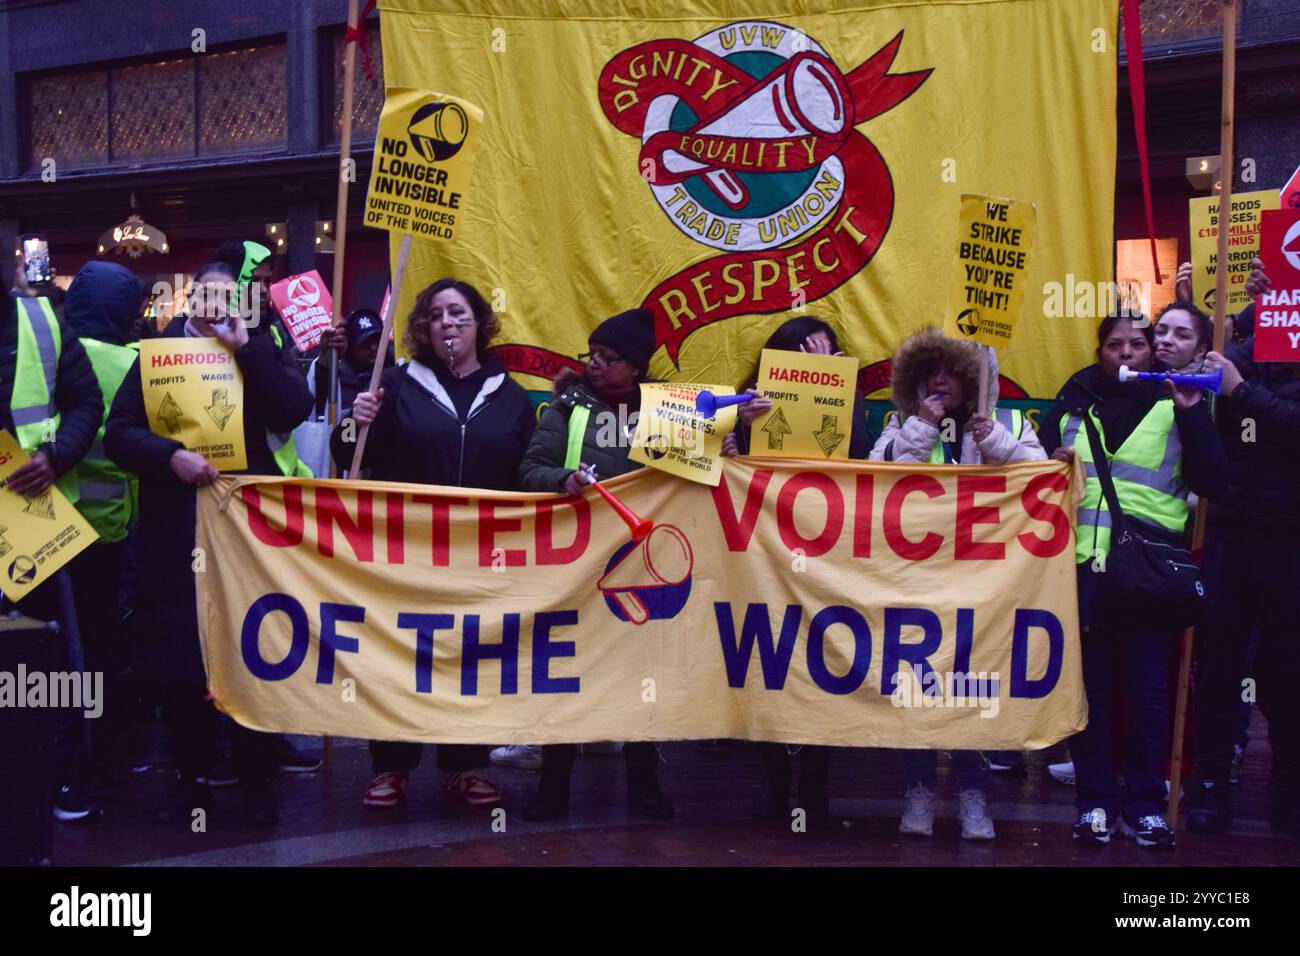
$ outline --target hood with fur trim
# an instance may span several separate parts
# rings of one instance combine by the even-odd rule
[[[937,365],[949,370],[962,382],[968,397],[968,406],[973,410],[977,405],[976,397],[979,389],[979,345],[944,337],[939,328],[925,327],[904,340],[893,359],[891,387],[894,404],[905,418],[914,415],[926,396],[926,379]],[[999,376],[996,350],[988,348],[990,372],[989,381],[988,414],[992,415],[996,407],[999,390]]]

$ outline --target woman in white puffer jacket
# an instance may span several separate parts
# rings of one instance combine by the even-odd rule
[[[979,365],[978,346],[945,338],[937,328],[926,327],[904,340],[893,360],[892,389],[896,410],[869,455],[872,460],[924,463],[991,464],[1046,459],[1031,422],[1019,412],[998,409],[998,368],[995,350],[989,349],[989,391],[986,416],[978,414]]]
[[[1047,459],[1031,424],[1021,412],[997,410],[998,380],[996,353],[989,349],[990,372],[986,415],[978,413],[979,371],[979,346],[945,338],[937,328],[924,328],[904,341],[893,360],[892,389],[897,412],[872,449],[870,460],[921,463],[975,465]],[[953,770],[959,781],[959,811],[964,839],[993,840],[996,831],[986,809],[990,767],[984,754],[976,751],[952,751]],[[907,750],[903,752],[905,807],[900,823],[900,833],[922,836],[932,836],[937,751]]]

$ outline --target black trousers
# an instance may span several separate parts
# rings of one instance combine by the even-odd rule
[[[85,662],[87,671],[103,675],[103,710],[99,718],[88,722],[90,733],[90,760],[102,771],[107,771],[123,756],[125,703],[122,676],[126,660],[122,609],[120,603],[120,585],[126,542],[105,543],[101,541],[92,545],[69,565]]]
[[[645,788],[656,783],[659,763],[658,750],[653,742],[629,742],[624,744],[623,753],[630,790]],[[541,788],[548,790],[567,793],[572,770],[576,757],[577,745],[571,744],[544,745]]]
[[[52,575],[12,606],[24,615],[46,623],[55,622],[61,628],[57,640],[56,670],[73,671],[73,663],[68,652],[67,627],[77,625],[77,621],[68,622],[65,602],[61,596],[59,575],[68,575],[71,568],[87,557],[85,551],[53,576]],[[56,737],[54,751],[56,786],[73,785],[79,781],[86,762],[85,727],[84,711],[61,707],[55,715]],[[94,672],[88,661],[86,670]]]
[[[1300,552],[1292,535],[1280,531],[1216,530],[1207,537],[1203,576],[1208,604],[1195,636],[1195,695],[1198,761],[1201,779],[1226,786],[1239,724],[1240,708],[1253,682],[1256,700],[1268,720],[1273,756],[1273,777],[1276,800],[1289,805],[1300,803],[1300,642]],[[1246,665],[1253,631],[1259,645],[1253,666]]]
[[[164,717],[169,730],[172,755],[183,778],[187,780],[207,776],[214,763],[221,727],[220,714],[206,698],[206,688],[200,684],[173,684],[164,689]],[[244,786],[256,786],[269,783],[276,769],[278,735],[252,731],[232,721],[229,730],[234,769]]]
[[[1076,803],[1080,813],[1101,807],[1112,822],[1122,814],[1134,823],[1142,816],[1164,812],[1164,764],[1169,752],[1168,727],[1168,659],[1173,642],[1182,634],[1180,630],[1133,619],[1130,615],[1080,608],[1089,625],[1081,633],[1082,666],[1089,712],[1087,727],[1070,739],[1070,752],[1076,768]],[[1122,685],[1126,712],[1124,788],[1117,786],[1112,727],[1114,699]],[[1091,599],[1088,564],[1079,566],[1081,603]]]
[[[369,744],[373,772],[377,774],[386,772],[414,770],[420,762],[424,744],[412,742],[371,740]],[[436,761],[439,770],[453,773],[483,769],[487,766],[490,748],[484,745],[439,744],[437,748]]]

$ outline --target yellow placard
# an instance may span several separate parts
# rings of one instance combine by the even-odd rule
[[[855,358],[765,349],[761,353],[757,389],[773,402],[772,411],[754,420],[751,429],[750,454],[780,457],[824,459],[847,459],[853,422],[854,394],[858,365]]]
[[[1231,214],[1229,226],[1228,269],[1228,284],[1229,296],[1225,314],[1234,314],[1251,303],[1252,298],[1246,289],[1250,260],[1260,255],[1261,221],[1263,211],[1280,209],[1280,191],[1276,189],[1237,194],[1231,197]],[[1193,299],[1196,306],[1211,315],[1215,309],[1218,221],[1218,196],[1195,198],[1189,201],[1189,226],[1193,273]]]
[[[7,489],[9,475],[29,461],[30,456],[8,431],[0,431],[0,489],[0,589],[8,599],[16,602],[45,581],[98,538],[96,532],[60,491],[53,485],[39,496],[30,499]]]
[[[364,219],[366,225],[419,238],[449,240],[459,234],[459,221],[482,129],[483,111],[472,103],[453,96],[402,88],[388,88],[378,130]]]
[[[944,328],[945,336],[995,347],[1011,345],[1021,312],[1035,227],[1036,211],[1034,204],[1028,201],[963,193],[960,206],[956,267],[950,292]]]
[[[145,408],[151,430],[156,434],[179,441],[189,450],[201,454],[219,471],[240,471],[247,467],[243,419],[244,391],[242,374],[230,350],[215,338],[174,338],[144,339],[140,344],[140,370]]]
[[[731,387],[699,384],[646,383],[641,385],[641,406],[629,456],[633,460],[683,478],[713,486],[719,483],[722,471],[721,448],[723,437],[734,429],[736,416],[736,406],[719,409],[711,419],[698,412],[696,404],[698,395],[705,390],[716,396],[736,394]]]

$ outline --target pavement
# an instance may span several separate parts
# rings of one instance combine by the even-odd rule
[[[152,822],[167,793],[173,772],[163,762],[131,776],[105,805],[104,819],[94,824],[56,824],[55,865],[104,866],[678,866],[1241,866],[1300,865],[1300,842],[1269,829],[1269,752],[1263,720],[1257,713],[1241,782],[1235,789],[1237,820],[1227,834],[1209,837],[1179,831],[1177,848],[1162,851],[1141,848],[1117,834],[1107,847],[1085,847],[1072,842],[1073,789],[1051,780],[1045,766],[1066,758],[1064,745],[1026,755],[1027,773],[1023,778],[996,775],[989,799],[998,837],[988,844],[961,840],[956,814],[956,786],[947,757],[940,758],[935,835],[927,839],[897,834],[902,779],[896,751],[835,748],[830,760],[831,827],[796,833],[792,824],[756,823],[750,812],[762,778],[760,755],[752,745],[733,741],[674,742],[661,746],[660,784],[678,809],[675,821],[662,823],[635,818],[625,809],[625,775],[622,757],[583,752],[574,769],[570,817],[545,824],[524,822],[521,811],[537,784],[537,773],[494,767],[487,772],[504,793],[498,812],[444,800],[443,779],[428,748],[412,778],[406,805],[386,812],[363,808],[360,798],[371,775],[367,750],[360,740],[332,740],[326,767],[314,773],[281,773],[276,783],[282,819],[276,828],[255,828],[241,822],[239,786],[218,790],[204,833]],[[320,739],[294,738],[301,750],[324,752]]]

